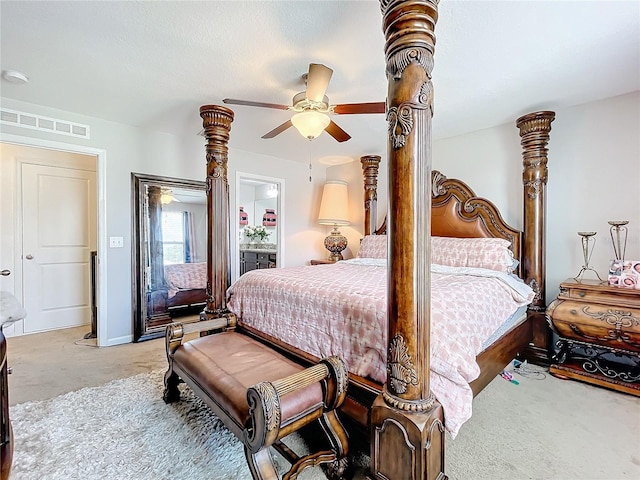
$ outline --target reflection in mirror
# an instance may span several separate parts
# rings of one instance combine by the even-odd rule
[[[134,342],[163,335],[165,326],[177,317],[195,319],[206,303],[207,268],[206,264],[207,242],[206,230],[207,226],[206,196],[203,182],[132,173],[134,213],[132,243],[134,262]]]
[[[238,260],[233,269],[234,279],[250,270],[265,268],[274,268],[281,264],[283,214],[282,210],[284,189],[284,180],[280,179],[237,172],[237,203],[238,207],[236,220],[232,220],[237,226],[237,244]]]

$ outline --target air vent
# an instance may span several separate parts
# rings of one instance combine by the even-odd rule
[[[25,128],[63,135],[90,139],[90,126],[79,124],[59,119],[30,114],[3,108],[0,111],[0,123]]]

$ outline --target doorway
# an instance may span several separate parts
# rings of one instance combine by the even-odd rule
[[[284,266],[284,233],[285,219],[284,204],[285,186],[284,179],[248,173],[236,172],[235,193],[235,204],[231,209],[232,261],[232,283],[243,273],[249,269],[279,267]],[[256,241],[247,234],[249,227],[264,227],[266,237],[262,237],[262,244],[257,246],[251,245]]]
[[[2,192],[2,253],[0,257],[3,270],[9,270],[12,274],[2,277],[1,288],[10,292],[20,300],[27,312],[27,317],[4,330],[7,336],[12,336],[83,325],[90,327],[96,296],[92,290],[91,253],[97,251],[97,156],[60,150],[1,142],[0,146],[2,159],[0,181]],[[97,336],[97,325],[92,328]]]

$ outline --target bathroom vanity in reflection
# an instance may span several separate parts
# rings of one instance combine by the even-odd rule
[[[275,268],[277,264],[277,252],[276,247],[273,243],[269,245],[265,245],[265,248],[253,248],[249,246],[241,246],[240,251],[240,275],[252,270],[260,269]]]

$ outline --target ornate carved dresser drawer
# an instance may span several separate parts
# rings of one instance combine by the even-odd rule
[[[578,280],[570,279],[560,284],[560,292],[556,300],[550,304],[547,310],[547,319],[551,328],[558,337],[556,348],[552,353],[550,373],[561,378],[571,378],[640,396],[640,290],[617,287],[612,287],[605,283],[589,280]]]

